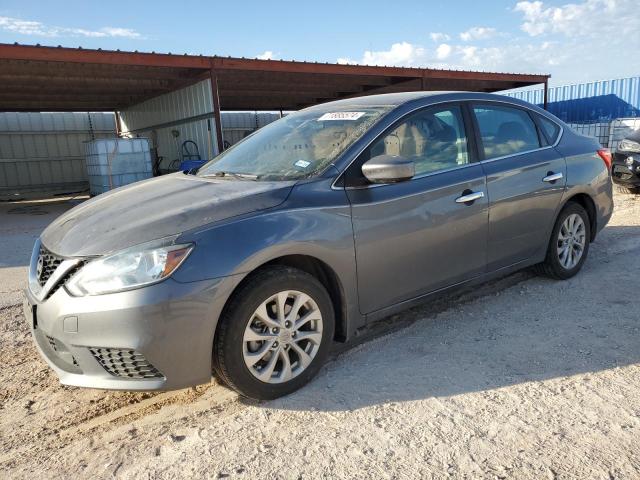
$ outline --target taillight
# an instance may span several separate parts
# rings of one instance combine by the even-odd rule
[[[607,148],[602,148],[597,150],[597,153],[604,162],[608,169],[611,169],[612,161],[612,156],[611,151]]]

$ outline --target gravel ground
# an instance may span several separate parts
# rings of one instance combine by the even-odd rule
[[[0,478],[128,478],[208,477],[213,478],[428,478],[640,478],[640,324],[636,307],[640,250],[640,197],[617,194],[615,216],[593,246],[583,272],[567,282],[554,282],[522,272],[472,291],[420,307],[382,323],[373,339],[338,354],[311,384],[291,396],[271,402],[246,402],[214,382],[192,389],[158,394],[110,392],[62,387],[34,350],[19,306],[32,239],[67,205],[0,206],[0,293]],[[394,323],[404,327],[389,332],[388,326]]]

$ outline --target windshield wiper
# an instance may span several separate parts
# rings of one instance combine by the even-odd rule
[[[230,172],[224,171],[220,171],[212,174],[204,175],[202,176],[207,177],[230,177],[238,179],[249,180],[258,180],[258,175],[244,173]]]

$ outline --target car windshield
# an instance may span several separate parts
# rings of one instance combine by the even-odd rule
[[[385,113],[391,110],[392,106],[360,107],[351,107],[315,108],[294,113],[265,126],[221,154],[203,166],[198,172],[198,176],[213,176],[231,179],[242,179],[272,181],[277,180],[293,180],[311,177],[320,172],[331,163],[350,145],[366,131]]]

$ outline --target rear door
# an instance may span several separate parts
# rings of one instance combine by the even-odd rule
[[[484,172],[471,153],[472,149],[468,146],[463,111],[459,104],[447,104],[428,108],[408,115],[391,127],[369,146],[349,168],[345,176],[347,194],[351,203],[356,255],[360,308],[363,313],[369,313],[482,274],[485,270],[488,211]],[[368,184],[361,172],[362,163],[379,154],[398,155],[413,159],[416,165],[416,174],[413,179],[396,184]],[[461,196],[475,194],[475,200],[464,203],[459,200]]]
[[[566,181],[566,162],[551,145],[545,134],[534,120],[536,114],[524,108],[502,102],[475,102],[470,105],[474,117],[478,140],[478,148],[482,166],[487,177],[487,186],[489,201],[489,227],[487,270],[492,271],[524,261],[545,251],[556,212],[562,197]]]

